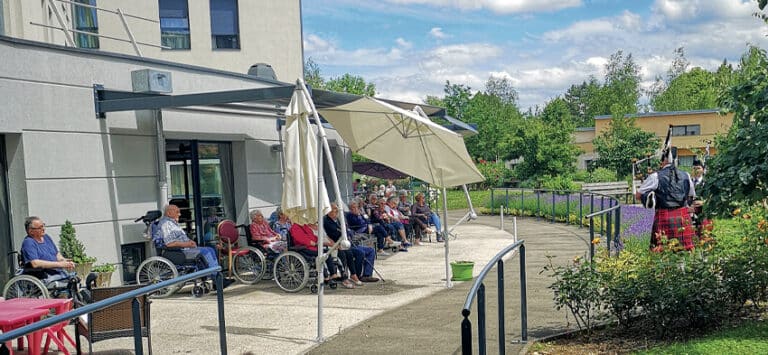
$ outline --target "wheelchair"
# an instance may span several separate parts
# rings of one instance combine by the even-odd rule
[[[15,276],[8,281],[5,286],[2,294],[5,299],[20,298],[70,298],[74,299],[75,307],[79,307],[91,302],[90,286],[94,285],[97,277],[95,273],[90,273],[86,279],[86,287],[81,287],[79,277],[74,273],[50,274],[45,269],[33,268],[29,265],[25,265],[19,256],[19,252],[14,251],[8,254],[11,258],[16,257],[17,261],[16,265]]]
[[[317,280],[318,274],[315,261],[318,253],[299,246],[294,246],[290,233],[287,238],[288,246],[288,250],[278,255],[274,260],[273,271],[274,280],[280,288],[286,292],[293,293],[300,291],[309,285],[310,290],[313,294],[318,292]],[[341,263],[337,258],[329,256],[336,265],[339,270],[343,270]],[[330,280],[327,284],[332,289],[336,289],[338,285],[335,280]]]
[[[205,260],[201,254],[193,255],[184,253],[182,248],[167,248],[159,234],[157,222],[163,214],[158,210],[153,210],[138,218],[135,222],[141,221],[146,225],[145,235],[151,239],[158,255],[149,258],[142,262],[137,269],[137,283],[142,284],[153,284],[172,279],[184,274],[191,273],[205,268]],[[193,282],[192,295],[199,298],[204,294],[210,292],[211,288],[208,283],[197,278]],[[149,296],[153,298],[162,298],[170,296],[185,285],[175,284],[159,290]]]
[[[263,251],[256,247],[252,246],[238,246],[238,240],[240,235],[238,229],[244,225],[236,225],[232,220],[223,220],[217,226],[217,232],[220,240],[223,244],[222,252],[227,254],[224,259],[227,261],[226,265],[230,275],[240,282],[246,284],[251,285],[257,283],[268,273],[267,268],[268,264]]]

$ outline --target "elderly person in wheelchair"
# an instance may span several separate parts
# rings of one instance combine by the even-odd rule
[[[51,238],[45,231],[45,223],[38,216],[30,216],[25,219],[25,228],[27,235],[22,242],[21,251],[21,266],[16,276],[8,282],[2,296],[6,298],[27,297],[37,298],[58,297],[62,295],[74,298],[77,304],[81,305],[90,301],[90,295],[88,291],[79,289],[79,279],[74,272],[65,270],[73,270],[75,265],[71,260],[64,258]]]

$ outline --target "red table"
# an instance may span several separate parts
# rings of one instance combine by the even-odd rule
[[[0,328],[5,333],[10,331],[38,321],[44,316],[50,313],[48,309],[32,309],[22,306],[7,305],[8,301],[0,302]],[[39,354],[43,330],[28,334],[29,350],[29,354]],[[6,345],[9,350],[12,349],[10,341]],[[20,337],[19,344],[21,348],[23,343]]]
[[[25,325],[40,319],[40,317],[49,314],[52,309],[56,315],[62,314],[70,310],[72,306],[72,299],[45,299],[23,298],[16,298],[0,302],[0,314],[4,314],[0,318],[5,317],[6,310],[21,310],[27,313],[36,314],[42,311],[43,313],[36,319],[20,326]],[[66,338],[74,347],[74,342],[70,336],[65,332],[66,321],[61,323],[40,331],[30,340],[30,354],[34,354],[32,347],[34,346],[39,353],[43,333],[49,333],[49,339],[46,344],[52,339],[65,354],[69,353],[63,345],[63,339]],[[19,327],[17,326],[9,329],[14,329]],[[3,329],[4,333],[7,330]]]

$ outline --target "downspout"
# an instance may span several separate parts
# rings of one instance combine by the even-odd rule
[[[156,129],[156,147],[158,179],[158,194],[157,205],[159,210],[163,211],[167,203],[168,189],[167,177],[165,172],[166,166],[165,143],[162,115],[162,110],[152,110],[155,121]]]

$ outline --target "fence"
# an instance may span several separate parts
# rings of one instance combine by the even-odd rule
[[[73,319],[85,314],[104,309],[121,302],[132,299],[132,317],[134,334],[135,355],[143,355],[139,304],[137,297],[149,294],[163,288],[191,280],[208,276],[212,273],[217,273],[215,278],[217,294],[220,354],[227,355],[227,349],[223,301],[223,277],[220,265],[185,275],[158,283],[150,285],[72,310],[68,312],[45,319],[0,335],[0,344],[10,341],[50,326]]]
[[[497,188],[490,190],[490,210],[493,215],[498,208],[504,208],[507,214],[549,219],[551,223],[562,222],[569,224],[575,224],[580,227],[589,226],[590,230],[590,259],[594,254],[594,245],[601,239],[598,237],[605,237],[607,250],[617,252],[621,249],[620,231],[621,223],[621,203],[616,197],[588,191],[556,190],[512,188]],[[595,235],[599,229],[599,235]]]
[[[504,275],[504,256],[515,250],[519,250],[520,264],[520,287],[521,293],[520,297],[521,307],[521,341],[527,341],[527,305],[526,284],[525,251],[524,241],[520,240],[508,246],[495,255],[483,269],[475,280],[468,294],[461,313],[464,318],[461,324],[462,354],[472,354],[472,324],[469,318],[473,301],[477,296],[477,313],[479,353],[482,355],[486,354],[486,334],[485,289],[484,280],[489,271],[496,265],[497,273],[498,331],[499,353],[504,355],[506,342],[505,338]]]

